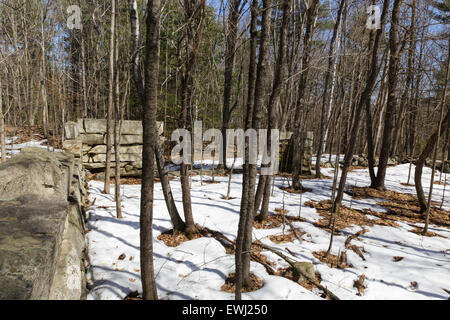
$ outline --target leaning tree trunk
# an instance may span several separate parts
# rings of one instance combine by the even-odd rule
[[[267,144],[266,152],[269,157],[271,157],[272,144],[271,137],[271,133],[272,129],[278,129],[278,119],[277,108],[280,98],[282,86],[284,82],[286,72],[285,63],[287,51],[287,38],[290,19],[290,12],[291,4],[290,0],[284,0],[282,3],[282,8],[283,16],[280,35],[278,59],[276,64],[272,92],[269,99],[268,110],[269,117],[268,121]],[[255,220],[262,221],[268,218],[268,210],[270,198],[270,188],[272,180],[272,174],[264,176],[260,175],[260,182],[262,177],[264,177],[264,189],[262,205],[260,213]],[[255,213],[258,208],[255,204]],[[273,166],[273,164],[269,162],[269,166]]]
[[[326,146],[331,109],[333,103],[333,99],[336,75],[337,60],[335,56],[335,46],[338,46],[337,52],[339,52],[339,39],[341,16],[344,6],[345,0],[341,0],[338,11],[337,18],[333,31],[333,33],[329,48],[328,67],[325,76],[325,80],[322,107],[319,141],[317,151],[315,168],[316,172],[315,174],[317,178],[320,178],[320,160],[325,147]],[[328,87],[331,79],[331,89],[328,97]]]
[[[400,8],[402,0],[395,0],[393,6],[389,43],[390,54],[389,58],[388,77],[388,98],[387,102],[382,144],[377,172],[377,176],[375,182],[371,187],[376,189],[385,190],[385,179],[388,161],[390,154],[391,145],[393,144],[393,124],[398,102],[397,100],[396,93],[398,78],[399,61],[398,42],[398,32]]]
[[[293,145],[292,170],[292,182],[294,190],[299,190],[303,188],[300,182],[300,177],[302,169],[301,161],[302,162],[300,149],[301,141],[301,130],[302,132],[300,117],[301,119],[301,113],[305,111],[304,109],[306,88],[307,80],[309,72],[310,54],[312,36],[317,13],[317,8],[320,0],[313,0],[308,9],[306,15],[306,28],[303,42],[304,46],[301,66],[302,70],[299,82],[298,94],[298,98],[295,113],[295,120],[293,136],[292,135]]]
[[[437,150],[440,136],[450,129],[450,110],[442,121],[443,112],[446,107],[446,101],[449,77],[450,57],[450,39],[448,41],[449,49],[447,61],[445,82],[443,90],[442,97],[440,101],[441,107],[441,118],[437,130],[429,139],[416,164],[415,173],[415,185],[420,207],[421,211],[427,213],[426,222],[425,233],[428,226],[428,219],[431,202],[432,189],[434,181],[434,170],[437,153]],[[435,150],[433,161],[433,169],[428,205],[426,202],[422,186],[422,170],[427,157],[430,155],[434,148]],[[442,164],[444,167],[444,162]]]
[[[385,0],[383,6],[381,17],[381,28],[376,31],[374,42],[372,47],[371,58],[371,65],[364,90],[361,95],[355,108],[354,122],[349,137],[345,154],[343,168],[342,168],[338,191],[332,209],[332,214],[336,214],[338,211],[343,198],[343,195],[346,182],[347,176],[351,163],[356,142],[361,116],[363,109],[366,104],[368,99],[370,99],[379,71],[378,64],[378,50],[379,44],[384,28],[387,14],[389,8],[390,0]]]
[[[139,20],[137,14],[137,0],[129,0],[130,12],[130,22],[132,37],[132,46],[133,50],[132,61],[132,67],[133,80],[136,86],[141,101],[142,107],[146,103],[144,91],[144,81],[141,70],[141,38],[139,24]],[[160,180],[165,200],[169,215],[170,216],[174,231],[180,231],[184,230],[185,225],[178,212],[171,189],[167,170],[165,168],[165,161],[160,140],[155,141],[155,155],[158,173]],[[159,136],[158,130],[155,126],[155,135]]]
[[[426,212],[427,208],[427,202],[423,191],[422,182],[422,175],[423,167],[427,158],[431,155],[436,144],[438,136],[438,132],[436,130],[431,136],[428,140],[425,146],[416,163],[414,181],[415,179],[415,185],[420,208],[422,212]],[[440,131],[440,135],[443,135],[450,126],[450,113],[449,111],[442,122],[442,126]]]
[[[146,53],[145,80],[145,103],[143,113],[143,132],[142,177],[141,200],[140,229],[140,247],[141,273],[143,292],[143,298],[147,300],[156,300],[158,299],[153,262],[153,219],[154,165],[154,150],[156,142],[158,138],[156,134],[156,115],[158,99],[159,54],[160,44],[160,38],[159,34],[161,5],[160,0],[153,0],[147,2],[147,20]]]

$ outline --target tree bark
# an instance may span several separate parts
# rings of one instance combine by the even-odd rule
[[[418,199],[421,211],[423,212],[427,212],[425,232],[428,226],[428,221],[429,211],[431,204],[431,199],[435,165],[439,140],[439,137],[444,134],[448,130],[450,130],[450,111],[447,111],[447,114],[443,120],[442,119],[444,109],[447,107],[446,102],[447,93],[449,77],[450,59],[450,38],[448,41],[449,46],[448,50],[449,50],[447,58],[446,73],[442,97],[440,101],[441,107],[441,116],[437,131],[429,138],[425,147],[419,157],[416,164],[414,180]],[[433,161],[433,167],[428,204],[426,202],[422,186],[422,170],[427,157],[430,155],[434,148],[435,151]]]
[[[133,80],[136,86],[142,106],[145,106],[144,81],[141,69],[141,46],[142,42],[140,33],[139,20],[137,14],[137,0],[129,0],[130,12],[130,22],[132,37],[132,50]],[[158,173],[160,180],[167,208],[175,232],[184,230],[185,225],[178,212],[171,189],[167,170],[165,168],[165,161],[160,140],[155,141],[155,155]],[[155,126],[155,135],[160,136],[157,129]]]
[[[306,14],[306,28],[303,43],[304,46],[303,51],[301,67],[302,68],[299,83],[298,92],[298,98],[294,117],[295,121],[292,139],[293,141],[292,176],[293,174],[292,181],[293,187],[296,191],[302,189],[302,186],[300,182],[300,177],[302,169],[302,162],[300,149],[301,139],[301,133],[302,131],[300,117],[301,119],[301,114],[304,110],[306,90],[306,85],[309,72],[310,53],[312,36],[317,13],[317,8],[320,0],[312,0]]]
[[[389,58],[388,83],[388,98],[387,102],[382,145],[379,161],[377,175],[375,182],[371,187],[382,190],[386,189],[384,184],[388,160],[390,155],[390,150],[392,143],[392,139],[393,123],[398,103],[396,94],[398,78],[399,60],[398,39],[398,30],[400,7],[403,0],[394,0],[389,41],[390,54]]]
[[[328,128],[329,124],[335,84],[337,60],[335,56],[335,46],[338,46],[337,52],[339,52],[339,41],[341,17],[346,0],[341,0],[339,6],[336,22],[334,26],[332,38],[330,44],[328,55],[328,67],[325,75],[324,94],[323,92],[322,108],[319,140],[316,159],[315,170],[316,171],[315,176],[320,179],[320,160],[323,152],[326,145]],[[328,94],[328,87],[331,79],[331,88],[329,96]]]
[[[111,157],[112,141],[111,136],[112,120],[112,116],[114,105],[114,60],[115,28],[115,13],[116,11],[115,0],[111,0],[111,19],[110,38],[109,61],[109,78],[108,101],[107,121],[106,144],[107,148],[106,153],[106,165],[105,174],[104,189],[104,193],[110,194],[110,187],[111,165]]]
[[[239,11],[241,2],[241,0],[231,0],[229,3],[228,25],[227,29],[226,42],[225,63],[224,80],[223,110],[222,111],[222,128],[223,146],[222,153],[223,167],[226,168],[227,150],[227,138],[226,131],[229,127],[229,123],[233,107],[231,107],[231,97],[233,74],[235,59],[238,26],[240,13]]]
[[[120,135],[121,127],[120,104],[120,72],[118,62],[119,64],[119,10],[116,10],[115,15],[115,19],[117,22],[115,26],[115,46],[114,50],[115,72],[115,80],[114,87],[115,85],[114,98],[114,152],[116,165],[115,168],[115,191],[116,213],[117,218],[121,219],[122,218],[120,186]],[[116,4],[116,8],[119,8],[118,1],[119,0],[115,0]]]
[[[206,4],[206,0],[196,1],[188,0],[184,0],[184,4],[186,25],[186,33],[185,37],[186,45],[186,59],[184,67],[184,71],[181,84],[180,97],[182,105],[181,115],[179,123],[179,127],[191,131],[191,109],[193,85],[193,77],[192,72],[197,58],[199,47],[201,42],[204,29],[204,25]],[[197,231],[195,227],[192,211],[189,177],[189,164],[181,163],[180,175],[183,205],[185,220],[185,228],[184,230],[189,239]],[[194,16],[197,10],[197,6],[201,6],[201,16],[196,36],[193,25]]]
[[[5,139],[6,141],[5,132],[5,125],[3,109],[3,96],[2,83],[0,79],[0,151],[1,153],[0,162],[2,162],[6,161],[6,152]]]
[[[236,257],[242,260],[242,269],[238,271],[238,264],[236,264],[236,299],[240,299],[241,295],[240,291],[243,286],[250,286],[250,251],[252,240],[252,230],[254,218],[255,192],[257,164],[249,164],[244,170],[247,170],[248,188],[248,192],[245,196],[247,199],[246,203],[247,205],[245,211],[241,206],[241,212],[237,240],[243,241],[239,251],[236,249]],[[259,59],[257,67],[257,73],[255,83],[255,91],[252,120],[252,128],[259,129],[261,124],[262,108],[264,101],[264,91],[267,79],[267,68],[269,53],[269,48],[270,28],[271,22],[270,18],[271,14],[271,0],[263,0],[261,31],[259,53]]]
[[[354,122],[349,137],[345,154],[343,167],[341,172],[341,176],[338,191],[332,209],[332,213],[335,214],[338,212],[343,196],[347,176],[351,163],[356,142],[362,111],[367,102],[370,98],[379,72],[378,63],[378,49],[380,40],[384,29],[386,18],[391,0],[385,0],[383,6],[380,23],[382,27],[376,31],[374,42],[372,47],[371,58],[371,66],[364,90],[361,95],[355,108]]]
[[[235,296],[235,300],[241,300],[242,279],[243,267],[243,256],[244,238],[248,203],[249,199],[249,181],[248,177],[249,167],[249,144],[247,140],[245,142],[245,160],[243,166],[244,170],[243,171],[242,192],[240,208],[240,216],[236,241],[235,266],[236,287]],[[251,4],[250,42],[248,87],[247,102],[244,123],[246,130],[252,127],[252,118],[256,85],[256,66],[257,38],[258,32],[257,28],[258,12],[258,0],[253,0]]]
[[[156,130],[156,116],[158,97],[160,38],[159,34],[160,28],[160,21],[161,5],[160,0],[149,0],[147,4],[147,25],[146,48],[145,87],[145,103],[143,113],[143,151],[142,158],[143,164],[141,198],[140,230],[141,252],[141,272],[143,292],[143,298],[146,300],[156,300],[158,299],[153,262],[153,212],[154,170],[154,150],[157,137],[155,134]]]
[[[285,80],[286,69],[285,67],[287,51],[287,38],[290,19],[291,1],[289,0],[283,0],[282,5],[283,18],[280,33],[279,47],[278,50],[279,51],[276,64],[272,91],[267,109],[269,113],[267,139],[267,153],[270,158],[271,154],[271,129],[278,129],[278,122],[279,118],[277,106],[279,102],[282,88]],[[260,175],[260,184],[261,182],[261,178],[264,177],[264,191],[262,205],[260,213],[255,220],[262,221],[268,218],[268,210],[270,199],[270,187],[272,179],[272,175],[264,176]],[[255,205],[255,215],[258,208],[259,204]],[[270,162],[269,167],[272,165]]]

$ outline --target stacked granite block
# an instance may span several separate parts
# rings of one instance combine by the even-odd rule
[[[101,172],[105,170],[106,166],[106,154],[107,124],[106,119],[80,119],[76,122],[67,122],[65,125],[65,139],[63,143],[63,150],[71,153],[82,160],[84,168],[92,172]],[[141,121],[124,120],[121,124],[120,150],[120,160],[121,176],[125,177],[129,176],[137,177],[141,176],[142,170],[142,152],[143,130]],[[159,135],[162,136],[164,127],[162,122],[157,122]],[[112,148],[111,166],[115,167],[116,165],[114,148]],[[111,134],[113,144],[113,135]]]

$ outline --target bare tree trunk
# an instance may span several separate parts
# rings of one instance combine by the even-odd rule
[[[152,226],[153,220],[154,164],[154,150],[157,137],[156,133],[156,115],[158,99],[160,40],[159,32],[160,30],[160,23],[161,5],[160,0],[152,0],[147,3],[146,68],[145,66],[145,102],[143,113],[143,153],[142,157],[143,165],[141,196],[140,233],[141,249],[141,272],[143,292],[143,298],[146,300],[157,300],[158,298],[154,272],[153,259],[153,230]]]
[[[0,151],[1,153],[0,162],[2,162],[6,161],[6,153],[5,138],[6,140],[5,133],[5,125],[3,109],[3,96],[2,83],[0,79]]]
[[[241,213],[237,239],[242,242],[236,252],[236,262],[242,263],[238,270],[238,263],[236,263],[236,299],[240,299],[242,286],[250,286],[250,252],[252,240],[252,232],[254,216],[256,174],[257,168],[257,164],[250,164],[244,169],[247,170],[248,187],[247,194],[242,198],[246,197],[246,207],[244,212],[241,204]],[[269,52],[269,48],[270,28],[271,22],[270,18],[271,14],[271,1],[267,0],[263,0],[263,8],[259,55],[259,59],[257,67],[257,73],[255,83],[255,91],[252,120],[252,126],[255,130],[260,128],[262,115],[261,111],[264,101],[264,91],[267,79],[267,67]],[[248,148],[246,148],[246,163],[247,157]]]
[[[41,55],[40,78],[40,84],[41,94],[43,105],[43,113],[42,115],[43,119],[43,123],[44,135],[48,140],[49,136],[49,126],[48,122],[49,117],[47,94],[45,78],[45,50],[44,27],[44,21],[45,23],[44,11],[45,5],[41,9],[41,37],[40,41],[41,51]]]
[[[249,143],[246,139],[245,144],[245,160],[243,166],[244,170],[243,172],[242,193],[240,209],[240,216],[236,241],[235,268],[236,285],[235,298],[237,300],[241,300],[243,266],[243,253],[245,233],[248,202],[250,197],[249,194]],[[247,105],[244,123],[246,130],[252,127],[252,118],[256,85],[256,64],[257,40],[258,32],[257,28],[258,12],[258,0],[253,0],[251,5],[250,42],[249,76],[248,81],[248,90]]]
[[[278,124],[279,116],[277,112],[277,106],[279,102],[282,88],[285,80],[285,76],[286,72],[285,63],[287,51],[287,37],[290,19],[291,4],[290,0],[283,0],[282,5],[283,18],[280,32],[279,49],[275,71],[272,91],[267,109],[269,114],[267,140],[267,155],[271,158],[271,129],[278,129]],[[255,220],[262,221],[268,218],[268,210],[270,199],[270,187],[272,179],[272,175],[264,176],[260,175],[260,182],[262,177],[264,177],[264,195],[260,213]],[[259,204],[255,205],[255,213],[257,211]],[[269,167],[272,165],[270,162]]]
[[[347,176],[352,160],[362,112],[364,107],[371,96],[379,70],[378,65],[378,48],[381,36],[383,32],[387,15],[389,10],[390,0],[385,0],[383,6],[381,17],[381,28],[376,31],[375,38],[372,48],[371,57],[371,65],[366,83],[365,88],[360,97],[358,103],[355,108],[355,112],[354,121],[348,141],[344,159],[344,164],[342,170],[338,191],[332,209],[332,213],[336,214],[339,210],[340,205],[342,201]]]
[[[197,57],[199,48],[203,35],[206,4],[206,0],[196,1],[184,0],[184,4],[186,24],[186,49],[187,55],[185,64],[185,68],[182,80],[180,94],[182,106],[182,110],[179,124],[180,128],[184,128],[191,131],[191,110],[193,86],[193,77],[192,73]],[[183,205],[185,220],[185,232],[189,239],[193,233],[197,232],[193,218],[189,179],[189,164],[181,163],[180,175],[182,194]],[[194,35],[193,19],[199,5],[202,9],[197,34]]]
[[[300,117],[301,119],[301,113],[305,111],[304,109],[306,92],[306,84],[309,72],[310,53],[312,36],[316,18],[319,0],[312,0],[306,12],[306,28],[303,43],[304,47],[303,52],[301,67],[302,68],[299,83],[298,92],[298,98],[295,113],[295,117],[296,121],[294,126],[294,130],[292,138],[293,142],[292,173],[292,182],[294,190],[298,190],[302,189],[300,181],[301,170],[302,171],[300,146],[301,142],[301,133],[302,131]]]
[[[114,49],[115,39],[115,17],[116,9],[115,0],[111,0],[111,19],[110,38],[109,61],[109,81],[107,121],[106,144],[107,148],[106,153],[106,165],[105,174],[104,189],[104,193],[110,194],[110,187],[111,165],[111,157],[112,141],[111,136],[112,130],[112,116],[114,105],[114,57],[115,53]]]
[[[133,80],[138,91],[142,106],[145,106],[144,81],[141,70],[141,40],[139,20],[137,14],[137,0],[129,0],[130,14],[130,22],[132,37],[132,68]],[[185,225],[178,212],[171,189],[167,170],[165,168],[165,161],[161,144],[159,138],[155,143],[155,153],[157,168],[167,208],[175,232],[178,231],[184,230]],[[155,133],[158,137],[159,135],[157,128]]]
[[[115,73],[115,77],[114,106],[114,150],[116,166],[115,167],[115,191],[116,211],[116,215],[119,219],[123,218],[122,214],[121,205],[120,180],[120,138],[121,126],[120,103],[120,87],[119,80],[120,82],[119,57],[119,10],[118,0],[115,0],[117,9],[115,13],[115,18],[116,22],[115,29],[115,44],[114,53]]]
[[[326,145],[331,109],[333,102],[337,61],[335,56],[336,52],[339,53],[339,48],[340,40],[339,42],[340,30],[341,16],[346,0],[341,0],[338,11],[336,22],[334,26],[332,38],[330,44],[328,60],[328,67],[325,76],[325,80],[323,97],[319,140],[316,159],[315,170],[315,176],[320,179],[320,160],[323,152]],[[331,89],[328,97],[328,87],[331,79]],[[338,46],[337,50],[335,52],[335,46]]]
[[[432,188],[433,190],[435,165],[439,140],[440,136],[444,134],[450,127],[450,111],[448,111],[446,117],[442,120],[444,110],[446,107],[446,101],[449,77],[450,59],[450,38],[448,41],[449,46],[449,50],[447,58],[446,73],[442,97],[440,101],[441,107],[440,119],[437,131],[429,138],[426,145],[418,159],[415,170],[415,185],[420,207],[422,212],[426,212],[426,221],[424,230],[424,234],[426,234],[428,227],[429,215],[431,204]],[[422,171],[426,159],[430,154],[434,149],[433,164],[428,203],[426,203],[422,185]]]
[[[222,156],[223,164],[219,165],[219,168],[222,167],[226,168],[226,162],[227,156],[226,152],[227,144],[227,138],[226,131],[229,127],[230,118],[235,106],[231,107],[231,97],[233,74],[237,41],[237,35],[240,12],[239,13],[241,0],[231,0],[229,3],[228,23],[226,39],[225,67],[224,78],[224,94],[223,99],[222,122],[222,131],[223,143]]]
[[[413,0],[411,8],[412,11],[411,16],[411,22],[409,32],[409,38],[408,58],[407,75],[404,90],[400,102],[399,111],[396,124],[394,128],[394,134],[392,147],[390,152],[391,156],[395,156],[398,146],[401,129],[403,125],[405,118],[405,111],[408,98],[413,77],[414,58],[416,46],[415,35],[415,16],[416,2],[417,1]]]
[[[386,114],[384,124],[383,141],[379,161],[376,181],[375,184],[370,187],[382,190],[386,189],[384,184],[388,160],[390,155],[390,151],[392,143],[393,124],[398,102],[397,100],[396,93],[398,78],[399,61],[398,38],[399,17],[402,0],[394,0],[389,41],[390,54],[389,58],[388,83],[388,97],[386,109]]]

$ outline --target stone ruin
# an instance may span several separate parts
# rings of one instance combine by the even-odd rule
[[[75,158],[81,159],[83,166],[92,173],[100,173],[105,171],[106,165],[106,145],[107,119],[80,119],[76,122],[67,122],[65,125],[65,139],[63,143],[63,151],[74,154]],[[142,157],[143,129],[141,121],[124,120],[121,124],[120,151],[120,173],[122,177],[140,177],[142,173]],[[114,151],[114,136],[112,127],[111,132],[112,153],[111,162],[112,169],[116,166]],[[157,126],[161,138],[164,128],[164,122],[157,122]],[[111,170],[111,176],[114,177],[114,170]]]
[[[312,170],[313,143],[314,135],[312,131],[302,132],[301,141],[301,168],[302,174],[307,175],[312,175]],[[280,150],[280,154],[282,154],[280,161],[280,172],[292,173],[292,155],[293,151],[292,140],[291,138],[284,146],[282,144],[283,150]],[[291,133],[290,137],[293,135]]]

